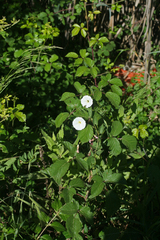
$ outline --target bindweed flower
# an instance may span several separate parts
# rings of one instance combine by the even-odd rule
[[[86,121],[81,117],[76,117],[73,121],[72,123],[73,127],[77,130],[81,130],[85,128],[86,126]]]
[[[92,106],[93,102],[93,100],[90,96],[86,95],[81,99],[81,102],[82,106],[88,108]]]

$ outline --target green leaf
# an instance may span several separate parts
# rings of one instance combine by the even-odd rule
[[[108,85],[108,83],[107,78],[106,80],[105,78],[101,80],[98,84],[98,88],[102,89],[104,87]]]
[[[141,138],[145,138],[149,136],[148,132],[145,130],[145,128],[141,129],[140,130],[140,134]]]
[[[96,10],[92,13],[96,14],[100,14],[101,12],[98,10]]]
[[[75,82],[74,85],[74,86],[79,93],[83,93],[85,91],[86,87],[85,85],[81,85],[79,82]]]
[[[124,177],[121,173],[113,173],[112,175],[112,172],[107,170],[101,175],[103,176],[103,180],[108,183],[122,184],[126,184],[126,181]]]
[[[85,206],[80,209],[80,213],[84,216],[85,220],[91,225],[93,225],[94,221],[93,216],[94,218],[94,215],[91,210],[88,206]]]
[[[82,58],[77,58],[74,63],[75,66],[78,66],[82,64],[83,60]]]
[[[120,96],[122,96],[122,92],[121,88],[120,88],[117,86],[116,85],[112,85],[111,88],[113,92]]]
[[[24,109],[24,105],[22,104],[17,104],[16,107],[18,110],[23,110]]]
[[[43,234],[45,235],[41,236],[40,240],[52,240],[52,237],[47,234]]]
[[[40,12],[42,13],[38,14],[38,18],[42,20],[43,20],[43,18],[47,17],[47,13],[45,12]]]
[[[81,28],[80,27],[80,25],[76,24],[74,24],[73,27]]]
[[[52,208],[56,211],[58,211],[62,206],[62,204],[60,200],[58,199],[55,200],[55,201],[51,203]]]
[[[94,68],[91,68],[90,72],[91,72],[92,77],[95,78],[97,77],[97,71],[96,67],[92,67]]]
[[[81,35],[85,38],[87,34],[87,32],[83,29],[81,29]]]
[[[56,61],[59,57],[55,54],[53,54],[50,58],[49,60],[51,63]]]
[[[91,125],[89,123],[86,128],[80,131],[78,131],[78,135],[79,139],[82,143],[82,144],[88,142],[90,141],[88,140],[91,140],[93,136],[93,129]]]
[[[120,208],[121,204],[120,205],[120,200],[117,193],[113,190],[108,190],[106,193],[105,208],[107,210],[107,214],[110,216],[111,216]]]
[[[50,150],[52,150],[52,148],[55,144],[54,140],[49,136],[48,135],[48,134],[41,129],[42,134],[44,138],[49,149]]]
[[[62,232],[66,230],[64,226],[60,223],[55,221],[56,222],[51,223],[50,226],[54,228],[57,232]]]
[[[57,138],[59,139],[63,139],[64,137],[64,125],[62,125],[61,128],[57,134]]]
[[[96,42],[97,44],[97,40],[95,39],[91,40],[89,43],[89,47],[93,46]]]
[[[75,108],[80,106],[80,102],[79,99],[72,97],[69,98],[65,100],[65,104],[71,108]]]
[[[135,159],[140,159],[146,154],[143,152],[139,152],[135,153],[130,153],[129,155],[133,157]]]
[[[112,138],[109,138],[108,142],[108,146],[109,146],[111,151],[110,154],[116,156],[118,156],[121,152],[121,148],[119,140],[116,138],[110,137]]]
[[[133,135],[134,136],[138,139],[139,130],[137,128],[133,128],[135,129],[132,129],[132,133]]]
[[[75,27],[72,31],[71,33],[72,37],[77,35],[79,33],[80,29],[80,27]]]
[[[128,135],[124,135],[122,138],[122,142],[129,150],[129,151],[133,152],[132,151],[136,150],[137,142],[136,138],[134,136]]]
[[[146,131],[147,127],[147,125],[140,125],[139,128],[141,138],[145,138],[149,136],[148,132]]]
[[[120,104],[118,111],[118,112],[120,119],[123,115],[124,117],[124,107],[121,105]]]
[[[24,51],[25,50],[20,49],[19,50],[15,50],[14,55],[15,58],[17,58],[21,56],[22,56],[22,55]]]
[[[20,112],[15,112],[14,114],[17,119],[21,122],[25,122],[26,120],[26,115],[24,113]]]
[[[80,56],[83,58],[87,57],[86,56],[86,49],[80,49]]]
[[[89,58],[85,58],[84,61],[84,63],[88,65],[88,67],[92,67],[94,65],[94,61],[93,60]]]
[[[100,100],[102,96],[102,92],[97,88],[94,92],[94,98],[97,102],[98,101]]]
[[[107,91],[106,96],[112,104],[114,106],[116,107],[114,108],[118,108],[119,104],[120,106],[120,101],[121,101],[119,96],[115,93],[109,92],[108,93]]]
[[[71,215],[77,213],[79,209],[79,205],[78,202],[76,202],[75,200],[72,202],[67,203],[61,207],[60,212],[63,214]]]
[[[49,72],[51,68],[51,64],[49,63],[47,63],[44,68],[45,71],[48,72]]]
[[[73,157],[76,155],[77,147],[69,142],[67,141],[63,141],[64,146],[69,150],[69,154],[72,158]]]
[[[80,219],[78,214],[74,215],[76,216],[71,216],[68,218],[67,218],[66,222],[66,226],[67,230],[73,239],[78,240],[76,237],[78,233],[82,230],[82,223]]]
[[[69,57],[72,58],[78,58],[78,54],[74,52],[70,52],[64,57],[68,57],[69,59]]]
[[[98,181],[98,182],[93,183],[92,187],[91,188],[91,195],[89,197],[90,199],[94,198],[100,194],[102,192],[105,185],[103,181],[101,182]]]
[[[76,159],[78,163],[83,169],[88,171],[88,165],[87,161],[84,160],[82,155],[83,154],[79,153],[76,155]]]
[[[46,169],[45,168],[45,172],[47,172],[50,176],[51,177],[53,178],[58,185],[60,185],[61,178],[65,175],[68,170],[68,169],[70,165],[66,160],[59,160],[57,161],[53,164],[49,165],[51,166]]]
[[[82,76],[88,69],[86,66],[82,66],[78,67],[78,68],[76,72],[75,76],[78,77]]]
[[[68,98],[76,96],[75,95],[75,94],[71,92],[67,92],[63,93],[61,98],[60,101],[64,101]]]
[[[122,132],[123,128],[123,126],[120,121],[114,121],[112,124],[111,130],[111,134],[112,136],[116,136],[120,134]]]
[[[84,188],[85,184],[82,179],[78,178],[74,179],[70,181],[69,186],[73,187],[77,188],[76,187],[80,188]]]
[[[61,196],[64,198],[65,203],[67,203],[71,202],[72,198],[73,200],[73,195],[77,194],[76,193],[76,190],[73,188],[68,188],[70,189],[65,188],[62,192]]]
[[[96,112],[95,111],[93,118],[93,123],[94,125],[98,125],[98,122],[101,118],[100,114],[99,114]]]
[[[123,85],[122,81],[118,78],[114,78],[108,81],[111,82],[109,83],[119,86],[123,86]]]
[[[99,41],[105,43],[105,42],[109,42],[109,41],[106,37],[103,37],[99,38]]]
[[[66,120],[69,115],[69,113],[68,112],[64,112],[62,113],[61,113],[57,116],[55,120],[56,128],[60,127],[65,120]]]

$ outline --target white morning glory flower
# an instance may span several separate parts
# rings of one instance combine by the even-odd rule
[[[86,126],[86,121],[81,117],[76,117],[73,121],[72,123],[73,127],[77,130],[81,130],[85,128]]]
[[[90,96],[86,95],[81,99],[81,102],[82,106],[88,108],[92,106],[93,102],[93,100]]]

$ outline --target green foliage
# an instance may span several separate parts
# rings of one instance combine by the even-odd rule
[[[66,6],[71,1],[50,1],[52,7],[48,4],[47,10],[43,1],[36,0],[35,4],[39,9],[26,12],[23,17],[18,9],[22,4],[13,2],[8,8],[7,12],[12,20],[12,11],[17,10],[17,14],[22,20],[2,38],[1,61],[1,90],[4,94],[0,100],[0,193],[0,225],[1,239],[53,239],[57,240],[70,239],[155,239],[159,237],[159,213],[160,183],[159,144],[160,136],[159,121],[160,117],[159,104],[160,73],[151,79],[151,85],[137,84],[132,88],[127,88],[126,93],[122,92],[123,82],[110,73],[113,63],[112,57],[115,47],[115,43],[109,40],[104,33],[93,33],[90,29],[95,14],[101,14],[99,10],[93,9],[91,12],[83,1],[78,2],[74,7],[75,12],[64,11]],[[69,18],[72,22],[73,27],[70,31],[72,39],[71,46],[64,50],[61,41],[65,25]],[[107,6],[102,2],[98,3],[94,0],[92,6]],[[117,3],[112,6],[113,10],[119,11],[121,6]],[[87,23],[81,23],[81,18],[85,15]],[[74,123],[73,120],[78,117],[84,120]],[[85,42],[81,48],[80,39]],[[23,1],[23,5],[27,6],[28,1]],[[63,14],[59,8],[63,7]],[[58,13],[53,15],[53,11]]]

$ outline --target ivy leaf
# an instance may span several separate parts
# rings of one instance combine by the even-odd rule
[[[118,108],[120,104],[120,100],[121,101],[119,96],[115,93],[109,92],[108,93],[107,91],[106,96],[112,104],[114,106],[116,107],[114,108]]]
[[[56,128],[60,127],[65,120],[66,120],[69,115],[69,113],[68,112],[64,112],[62,113],[61,113],[57,116],[55,120]]]
[[[112,138],[109,138],[108,142],[108,146],[109,146],[111,151],[110,154],[116,156],[118,156],[121,152],[121,148],[119,140],[116,138],[110,137]]]
[[[129,150],[129,151],[133,152],[132,151],[136,150],[137,142],[136,138],[134,136],[128,135],[124,135],[122,138],[122,142]]]
[[[86,128],[80,131],[78,131],[78,136],[79,138],[82,143],[82,144],[88,142],[90,141],[88,140],[91,140],[93,136],[93,129],[91,125],[89,123]]]

